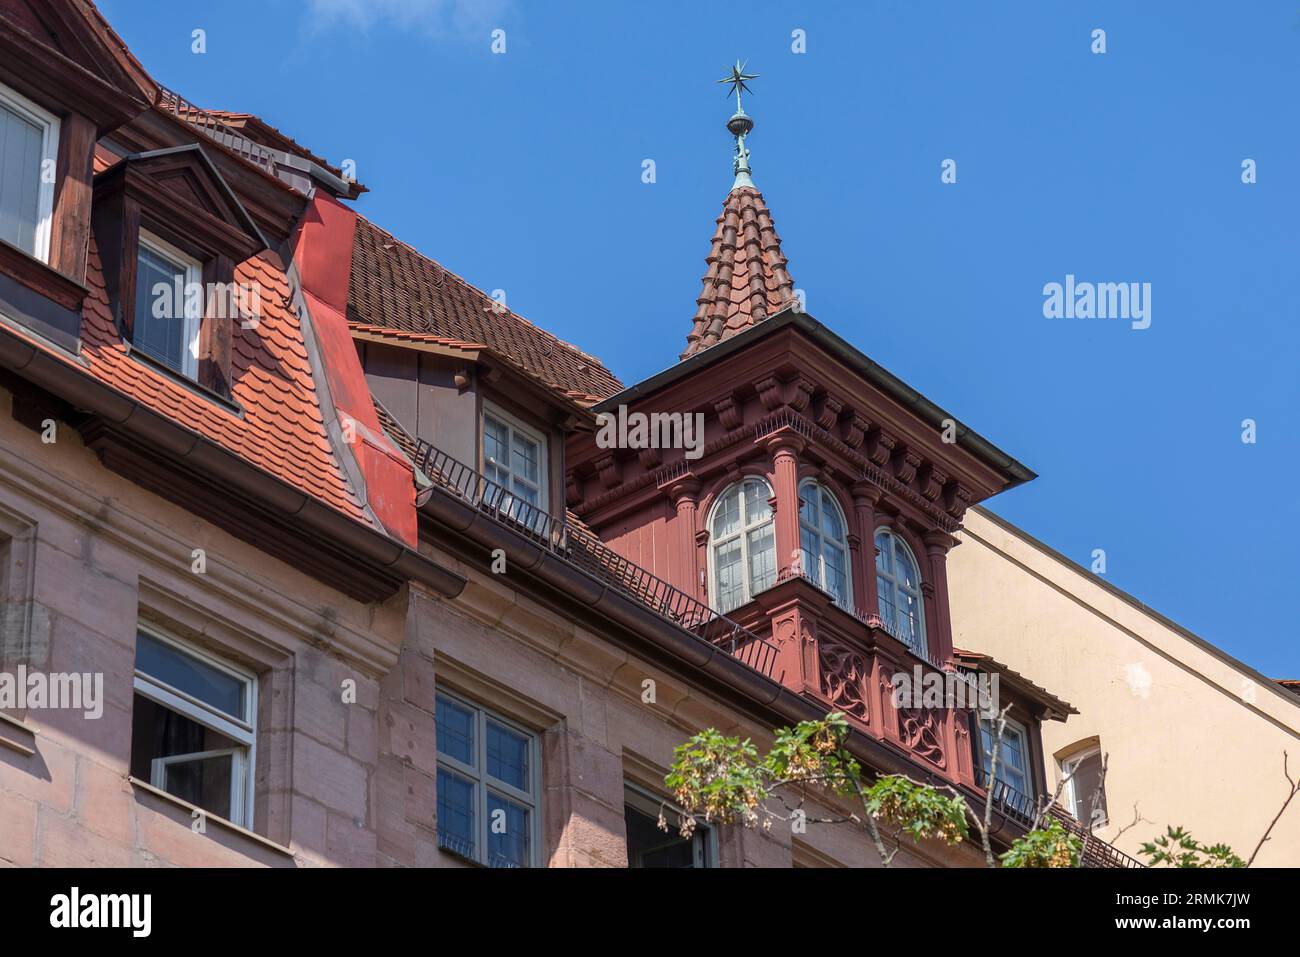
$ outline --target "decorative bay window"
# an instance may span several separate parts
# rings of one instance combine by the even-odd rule
[[[760,478],[748,478],[725,489],[711,510],[708,526],[710,533],[709,559],[711,590],[714,605],[723,613],[745,604],[756,594],[772,586],[776,580],[776,547],[770,486]]]
[[[233,327],[238,323],[255,326],[261,293],[235,284],[235,266],[267,248],[266,239],[198,144],[191,145],[128,156],[95,177],[92,222],[112,314],[134,357],[222,399],[230,398]]]
[[[847,610],[853,609],[846,521],[837,501],[829,491],[811,479],[800,484],[799,493],[800,549],[803,574],[832,596],[836,604]]]

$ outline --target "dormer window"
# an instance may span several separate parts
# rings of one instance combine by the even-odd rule
[[[137,260],[135,313],[132,334],[132,346],[192,380],[198,378],[200,325],[203,314],[202,266],[197,260],[163,240],[142,230],[139,239]]]
[[[260,289],[235,282],[236,266],[268,248],[264,236],[198,144],[129,155],[95,177],[92,223],[110,308],[134,357],[214,399],[230,399],[233,330],[237,325],[256,328],[262,295]]]
[[[54,172],[58,146],[59,120],[53,115],[7,87],[0,85],[0,238],[42,261],[48,262],[54,192]]]
[[[483,474],[503,490],[503,507],[512,508],[514,517],[531,525],[536,521],[534,510],[547,512],[545,439],[541,434],[495,407],[490,407],[484,411],[483,428]]]

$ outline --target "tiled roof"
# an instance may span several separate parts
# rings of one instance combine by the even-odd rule
[[[92,237],[87,282],[90,293],[83,308],[82,353],[91,374],[283,480],[361,522],[372,524],[343,474],[325,430],[301,329],[296,314],[285,306],[290,289],[276,253],[268,251],[236,268],[235,282],[256,284],[261,290],[261,315],[257,328],[246,330],[235,324],[232,339],[232,399],[244,409],[242,417],[198,395],[163,374],[131,358],[112,319],[98,253]]]
[[[301,328],[296,313],[286,305],[291,290],[277,254],[269,250],[237,267],[234,280],[260,289],[260,318],[255,328],[245,329],[237,322],[232,331],[232,399],[244,410],[241,416],[197,394],[161,372],[131,358],[111,314],[97,246],[91,237],[86,283],[89,293],[83,307],[81,355],[89,374],[224,447],[271,474],[366,525],[374,525],[345,476],[326,432]],[[102,154],[95,158],[96,173],[110,163]]]
[[[406,430],[380,401],[372,395],[372,401],[381,426],[389,437],[413,463],[416,459],[418,454],[418,440]]]
[[[471,344],[478,343],[507,359],[545,385],[569,399],[585,404],[614,395],[623,389],[620,381],[598,360],[509,311],[498,312],[499,305],[485,293],[360,216],[355,230],[347,319],[355,326],[381,327]]]
[[[771,215],[760,193],[751,186],[732,189],[728,195],[714,233],[693,327],[681,358],[686,358],[769,317],[794,298],[794,289]]]

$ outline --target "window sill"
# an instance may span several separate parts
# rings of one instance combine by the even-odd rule
[[[128,776],[127,780],[133,788],[185,810],[192,816],[196,811],[208,822],[215,823],[226,831],[246,839],[287,858],[294,859],[294,852],[289,848],[219,816],[213,814],[183,799],[169,793],[135,776]]]
[[[238,403],[206,387],[172,368],[172,367],[127,343],[127,348],[129,357],[179,385],[200,398],[217,405],[239,418],[244,418],[244,410]]]
[[[0,712],[0,746],[13,750],[27,757],[33,756],[36,752],[35,743],[36,732],[25,723]]]

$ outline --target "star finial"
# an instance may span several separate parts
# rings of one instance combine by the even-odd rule
[[[731,84],[731,89],[728,94],[734,93],[737,100],[737,112],[744,112],[741,103],[741,95],[742,91],[747,93],[752,92],[747,85],[746,81],[758,78],[758,74],[749,74],[745,72],[745,64],[739,60],[730,69],[730,75],[718,80],[717,83]]]

